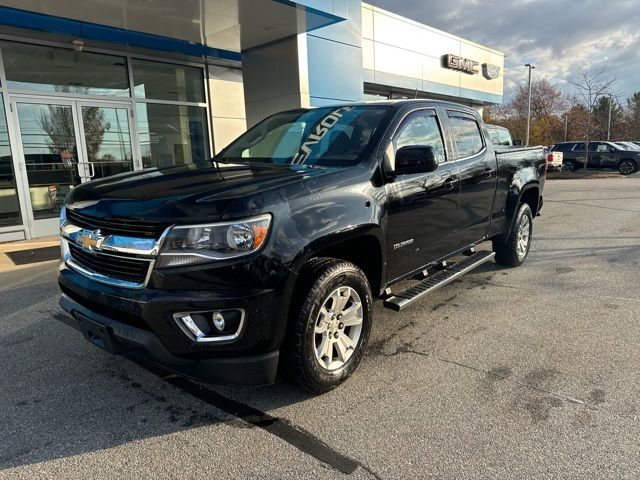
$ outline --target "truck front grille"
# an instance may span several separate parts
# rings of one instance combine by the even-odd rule
[[[136,258],[122,255],[123,254],[114,255],[95,252],[89,252],[69,242],[69,248],[72,260],[80,267],[90,273],[95,273],[106,277],[136,284],[141,286],[145,283],[151,264],[150,260]]]
[[[103,235],[120,235],[129,237],[148,238],[152,238],[156,239],[160,238],[167,225],[139,221],[110,219],[109,220],[100,218],[90,217],[68,209],[66,213],[69,223],[88,230],[95,230],[99,229]]]

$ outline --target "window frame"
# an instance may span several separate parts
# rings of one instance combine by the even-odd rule
[[[434,116],[440,133],[445,158],[443,162],[439,162],[438,165],[447,163],[451,161],[448,145],[443,124],[436,108],[430,106],[408,111],[398,122],[391,135],[384,150],[385,162],[389,169],[393,171],[395,167],[395,156],[396,152],[394,142],[411,118],[419,115],[428,116]]]
[[[465,160],[476,157],[485,153],[487,149],[487,141],[484,135],[483,130],[480,125],[476,116],[470,113],[465,111],[447,108],[446,111],[449,123],[450,139],[451,137],[452,146],[455,150],[455,161]],[[451,119],[457,117],[467,120],[472,120],[476,125],[482,144],[482,148],[473,154],[462,156],[459,151],[456,139],[457,138],[452,124]]]
[[[584,148],[581,150],[577,147],[582,146],[583,148],[586,142],[575,142],[571,150],[572,152],[579,153],[584,153],[587,151]],[[587,147],[588,149],[588,144]]]

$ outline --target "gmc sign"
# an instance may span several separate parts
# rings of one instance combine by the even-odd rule
[[[478,74],[480,71],[479,67],[480,63],[469,59],[463,58],[457,55],[451,54],[447,54],[445,57],[445,66],[450,69],[462,71],[466,73],[473,74]]]

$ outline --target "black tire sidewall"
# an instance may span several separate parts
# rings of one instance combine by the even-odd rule
[[[330,390],[346,379],[357,367],[363,356],[371,329],[372,317],[372,295],[365,276],[358,268],[346,262],[341,262],[341,268],[328,278],[321,274],[306,293],[307,299],[303,304],[298,316],[298,328],[303,328],[302,335],[302,349],[301,356],[303,369],[308,381],[314,390],[323,391]],[[346,363],[340,368],[330,371],[323,368],[317,361],[314,342],[316,321],[320,310],[330,293],[342,286],[352,287],[359,294],[363,309],[363,324],[360,338],[354,352]]]
[[[516,212],[508,238],[504,241],[494,240],[493,247],[496,254],[496,261],[500,264],[509,267],[516,267],[521,265],[527,258],[530,250],[533,234],[533,215],[530,207],[527,203],[522,203]],[[526,254],[520,259],[517,252],[518,229],[520,221],[525,214],[529,217],[529,237]]]
[[[513,250],[513,254],[514,258],[518,264],[522,264],[526,260],[531,246],[533,229],[533,215],[530,206],[524,202],[520,207],[517,213],[510,237],[510,246]],[[527,215],[529,219],[529,235],[526,253],[522,258],[519,257],[517,249],[519,226],[523,216]]]
[[[632,160],[624,160],[620,162],[618,166],[618,170],[621,175],[630,175],[637,172],[637,163]],[[632,171],[629,173],[623,173],[621,170],[622,165],[626,163],[630,163],[634,166],[633,167]]]

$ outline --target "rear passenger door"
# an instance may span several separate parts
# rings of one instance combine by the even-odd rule
[[[481,126],[476,116],[469,113],[455,110],[447,109],[447,116],[450,127],[451,137],[454,149],[454,158],[459,170],[461,182],[460,207],[459,213],[462,224],[462,230],[459,235],[463,246],[482,240],[488,234],[493,206],[496,192],[497,172],[497,163],[496,156],[492,148],[488,145],[481,131]]]
[[[460,243],[459,236],[458,214],[460,187],[458,168],[454,162],[449,161],[440,123],[434,109],[426,108],[408,113],[401,122],[386,149],[385,154],[387,163],[391,169],[395,169],[395,154],[399,148],[407,146],[431,146],[438,162],[437,170],[431,172],[395,176],[394,180],[385,185],[387,198],[387,276],[389,280],[397,279],[445,256],[458,247]]]

